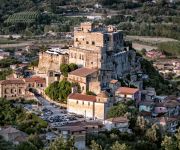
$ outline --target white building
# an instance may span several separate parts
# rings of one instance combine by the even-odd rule
[[[107,118],[107,113],[109,109],[112,105],[112,104],[106,92],[102,92],[96,96],[90,95],[86,95],[77,93],[73,93],[68,96],[67,103],[67,111],[70,113],[75,113],[81,115],[82,115],[86,118],[96,119],[103,120]]]
[[[131,99],[137,101],[139,101],[141,96],[140,94],[140,90],[137,88],[122,87],[121,87],[117,89],[115,93],[116,101],[126,100],[127,99]]]
[[[129,125],[129,120],[125,117],[119,117],[115,118],[111,118],[104,121],[105,128],[109,131],[113,129],[117,129],[122,132],[130,132]]]

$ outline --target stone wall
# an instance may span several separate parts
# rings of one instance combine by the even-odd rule
[[[38,72],[41,73],[47,73],[48,70],[51,70],[59,72],[60,70],[60,65],[64,63],[68,63],[68,55],[64,54],[60,55],[61,54],[55,55],[57,54],[50,54],[45,52],[41,52],[39,53],[39,57]]]
[[[68,99],[67,106],[67,111],[70,112],[85,116],[85,117],[94,118],[94,102],[87,101],[75,100]]]
[[[69,63],[74,63],[81,67],[94,68],[100,68],[101,66],[100,59],[101,61],[101,57],[100,50],[101,50],[99,47],[97,51],[94,51],[82,49],[75,47],[71,47],[69,50]]]

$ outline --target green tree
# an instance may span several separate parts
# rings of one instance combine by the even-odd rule
[[[62,101],[66,102],[68,96],[71,92],[72,84],[68,81],[64,79],[65,80],[62,80],[59,84],[59,99]]]
[[[160,139],[160,135],[161,137],[160,133],[159,128],[158,126],[154,124],[153,126],[152,124],[152,127],[146,131],[146,135],[147,139],[151,142],[158,142]]]
[[[102,147],[93,140],[91,142],[90,148],[91,146],[91,150],[102,150]]]
[[[173,139],[172,137],[165,136],[163,142],[162,140],[161,146],[166,150],[176,150],[177,149],[176,144]]]
[[[30,63],[31,64],[29,65],[33,67],[38,66],[39,60],[34,60]]]
[[[78,67],[76,64],[72,63],[70,63],[69,66],[70,71],[73,71],[79,68]]]
[[[33,34],[28,28],[25,30],[25,35],[31,37]]]
[[[61,64],[60,66],[60,70],[63,75],[63,76],[67,77],[69,72],[73,71],[79,68],[78,67],[76,64],[72,63],[70,64]]]
[[[129,147],[125,144],[121,144],[117,141],[111,146],[111,150],[129,150]]]
[[[143,118],[145,117],[139,116],[138,115],[136,122],[136,126],[135,130],[136,128],[136,133],[139,134],[143,135],[147,127],[147,123],[145,119]]]
[[[108,116],[109,118],[114,117],[116,117],[124,115],[127,111],[128,109],[127,105],[123,104],[124,103],[120,103],[116,106],[111,107],[109,111],[108,112]]]
[[[61,64],[60,69],[61,72],[63,76],[67,77],[68,75],[69,70],[70,72],[69,65],[67,64]]]
[[[2,136],[0,136],[0,149],[3,150],[15,150],[15,148],[13,144],[4,140]]]
[[[59,83],[60,82],[56,81],[52,83],[45,89],[45,94],[49,96],[50,98],[54,100],[58,100],[59,98]]]
[[[50,84],[45,90],[45,94],[51,98],[53,100],[62,102],[66,102],[68,96],[71,92],[72,84],[68,81],[65,79],[63,79],[63,80],[59,82],[58,81],[54,81],[56,82]]]
[[[28,137],[28,141],[34,145],[34,147],[35,145],[37,149],[39,149],[43,148],[44,145],[42,141],[36,132],[35,134],[33,134]]]
[[[139,141],[135,143],[135,150],[159,150],[157,147],[157,145],[153,143],[147,141],[141,140],[143,141]]]
[[[34,145],[30,142],[22,142],[24,143],[20,143],[17,147],[16,150],[38,150],[35,145]]]
[[[141,51],[142,55],[145,55],[146,53],[146,49],[143,48]]]
[[[48,46],[44,45],[42,45],[39,47],[40,51],[44,52],[48,50]]]
[[[74,145],[74,140],[75,139],[71,138],[66,141],[61,137],[59,138],[57,138],[54,142],[50,143],[50,145],[48,149],[49,150],[76,150],[75,146]]]
[[[5,80],[7,78],[5,77],[9,75],[13,72],[12,71],[11,69],[7,69],[7,70],[0,71],[0,80]]]

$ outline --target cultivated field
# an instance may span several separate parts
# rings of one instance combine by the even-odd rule
[[[142,36],[126,36],[127,39],[134,41],[138,41],[147,43],[152,44],[156,44],[164,42],[179,41],[171,38],[157,37]]]
[[[126,36],[126,39],[130,40],[131,41],[132,41],[133,48],[137,49],[135,50],[139,50],[146,49],[148,51],[153,49],[157,49],[157,45],[160,43],[166,42],[170,42],[179,41],[171,38],[157,37],[141,36]]]

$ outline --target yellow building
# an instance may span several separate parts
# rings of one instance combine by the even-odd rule
[[[73,93],[68,96],[67,103],[67,111],[70,113],[75,113],[81,115],[82,115],[86,118],[89,118],[103,120],[107,118],[107,112],[112,105],[112,103],[106,92],[102,91],[104,92],[102,92],[96,96],[90,95],[85,95],[77,93]]]
[[[90,86],[90,82],[97,81],[98,77],[98,70],[96,69],[84,68],[80,68],[78,69],[77,69],[73,71],[68,74],[68,80],[71,82],[75,82],[79,83],[79,84],[81,88],[81,93],[85,94],[88,90],[89,92]]]
[[[135,58],[135,52],[128,49],[130,48],[125,44],[122,31],[118,30],[113,26],[96,25],[93,25],[95,24],[88,22],[84,22],[86,23],[80,23],[82,24],[78,27],[74,29],[74,42],[73,46],[69,48],[69,63],[74,63],[78,65],[79,67],[92,68],[98,69],[99,72],[97,81],[93,83],[97,87],[99,86],[100,90],[104,90],[104,89],[108,88],[109,82],[113,79],[117,79],[122,76],[126,73],[131,71],[131,65],[134,64]]]
[[[14,79],[12,80],[4,80],[0,81],[0,97],[3,97],[9,99],[13,99],[21,97],[24,97],[26,92],[25,93],[26,89],[26,85],[24,81],[20,79]]]

